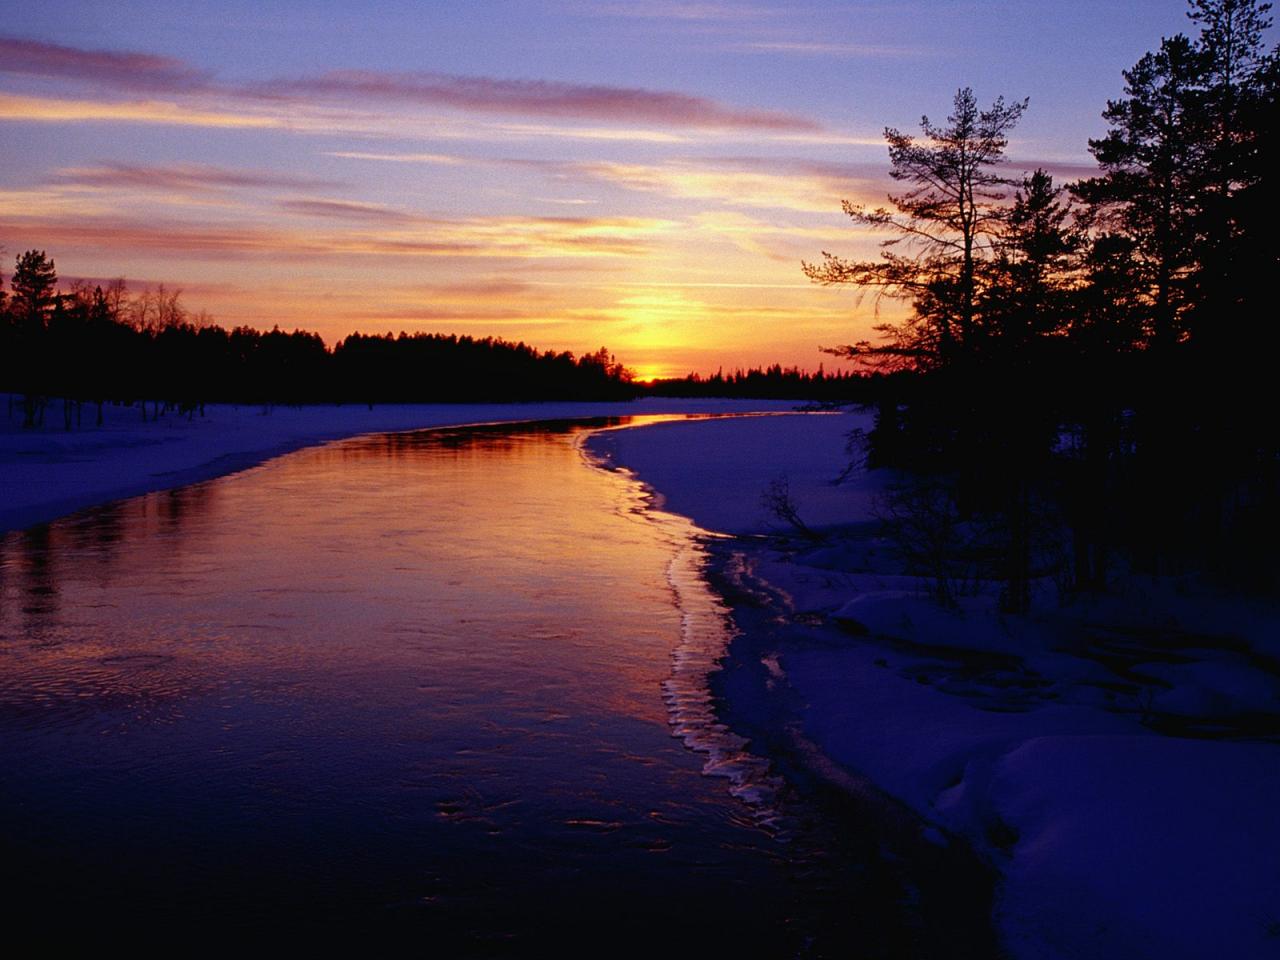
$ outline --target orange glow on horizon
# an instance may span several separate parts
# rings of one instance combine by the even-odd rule
[[[520,82],[412,73],[317,74],[278,89],[220,80],[175,58],[119,55],[145,75],[120,80],[115,55],[27,44],[17,62],[55,79],[0,88],[0,124],[44,131],[94,124],[107,132],[90,151],[51,156],[37,175],[0,182],[0,239],[7,250],[46,249],[64,280],[126,278],[133,293],[160,284],[182,292],[184,305],[222,325],[311,330],[331,345],[351,333],[423,332],[494,337],[577,354],[606,346],[643,381],[779,363],[813,370],[822,360],[818,347],[865,338],[876,318],[875,306],[858,306],[851,292],[814,287],[801,276],[800,261],[833,252],[874,255],[876,238],[857,232],[839,210],[840,199],[875,202],[887,187],[865,160],[880,138],[829,126],[804,114],[670,91],[592,84]],[[99,147],[118,129],[123,150],[115,156]],[[162,143],[154,159],[139,143]]]

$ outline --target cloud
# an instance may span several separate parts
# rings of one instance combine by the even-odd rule
[[[884,164],[839,164],[787,158],[733,157],[672,160],[657,164],[563,161],[507,158],[464,158],[441,154],[342,153],[333,155],[376,161],[519,168],[536,171],[558,181],[573,183],[603,183],[638,191],[660,193],[673,198],[716,200],[732,206],[769,207],[815,213],[839,212],[841,199],[882,201],[888,185]],[[576,204],[597,203],[596,199],[542,200],[548,202]]]
[[[332,232],[234,224],[197,225],[189,222],[146,220],[110,216],[60,217],[32,217],[17,215],[0,221],[0,235],[30,238],[41,245],[66,250],[146,251],[167,257],[193,259],[234,259],[266,257],[281,261],[358,256],[385,257],[462,257],[512,259],[622,257],[648,254],[657,238],[677,225],[670,221],[637,218],[513,217],[480,217],[454,220],[432,219],[398,228],[385,227],[375,232],[356,230]]]
[[[400,102],[462,110],[560,119],[593,120],[711,129],[756,129],[776,131],[820,131],[818,122],[785,112],[736,108],[702,97],[668,91],[542,80],[516,80],[426,72],[398,73],[359,70],[332,71],[318,76],[274,83],[261,91],[275,97],[334,98],[364,102]]]
[[[688,142],[689,137],[671,132],[634,127],[590,127],[524,123],[503,123],[481,131],[473,127],[469,134],[470,138],[477,139],[477,133],[488,139],[508,140],[514,137],[529,138],[544,138],[598,141],[620,141],[670,144]],[[752,133],[757,136],[762,132],[757,130]]]
[[[469,307],[464,305],[449,307],[426,305],[410,305],[402,308],[393,308],[347,311],[344,315],[345,319],[360,324],[371,322],[381,326],[387,323],[421,324],[458,323],[497,325],[513,324],[522,327],[543,324],[560,324],[561,320],[549,317],[547,309],[531,310],[516,306],[494,307],[479,306]]]
[[[740,3],[684,2],[677,0],[647,0],[642,3],[592,3],[584,6],[582,12],[597,15],[630,19],[647,19],[704,22],[731,22],[752,21],[779,16],[787,11],[781,9],[753,6]]]
[[[563,179],[583,179],[611,184],[633,190],[660,193],[671,197],[718,201],[726,205],[782,209],[812,213],[839,211],[841,199],[882,198],[882,192],[871,170],[843,165],[756,158],[731,158],[723,160],[679,160],[656,164],[589,162],[548,165],[548,172]]]
[[[0,93],[0,120],[61,123],[81,121],[100,122],[129,122],[221,128],[282,128],[290,124],[286,118],[230,112],[214,108],[189,107],[173,102],[149,100],[131,101],[110,101],[32,97]]]
[[[366,137],[426,137],[462,141],[510,141],[516,139],[560,139],[598,141],[682,143],[690,138],[670,132],[634,127],[601,127],[505,122],[485,122],[469,117],[448,117],[437,115],[397,115],[365,110],[352,106],[340,109],[300,101],[271,103],[245,98],[219,105],[203,95],[190,103],[150,100],[118,101],[28,96],[0,93],[0,121],[63,123],[78,122],[117,122],[233,129],[240,128],[286,130],[292,133],[330,135],[345,133]],[[396,156],[348,151],[347,156],[354,159],[395,160]],[[403,162],[436,163],[429,154],[411,154]],[[823,136],[819,134],[785,134],[786,138]]]
[[[0,34],[0,72],[46,78],[67,79],[134,90],[191,90],[204,86],[209,76],[176,59],[132,51],[88,50]]]
[[[373,107],[403,106],[571,123],[574,127],[506,126],[500,133],[534,136],[571,136],[575,138],[673,140],[673,131],[752,132],[799,136],[824,136],[824,126],[816,120],[785,111],[739,107],[706,97],[674,91],[539,79],[510,79],[431,72],[390,72],[371,70],[343,70],[249,85],[213,81],[211,75],[177,59],[140,52],[90,50],[11,37],[0,37],[0,72],[70,81],[94,92],[78,100],[0,95],[0,119],[49,121],[108,120],[215,126],[277,127],[313,131],[328,128],[395,127],[415,118],[379,116]],[[115,102],[96,96],[104,89],[148,94],[147,100]],[[324,114],[324,105],[340,105],[346,111]]]
[[[377,161],[454,166],[464,166],[471,162],[464,158],[451,155],[432,153],[419,153],[397,154],[355,151],[325,151],[323,155],[338,158]]]
[[[177,164],[162,166],[148,166],[107,162],[95,166],[64,168],[54,173],[49,182],[61,185],[171,191],[208,191],[224,189],[317,189],[338,186],[333,182],[297,175],[264,171],[232,169],[202,164]]]
[[[571,198],[549,197],[533,197],[534,200],[541,203],[570,206],[585,206],[598,205],[600,200],[592,198]]]
[[[281,202],[280,207],[290,212],[312,217],[328,219],[389,224],[405,224],[427,222],[425,218],[403,211],[377,204],[325,199],[299,199]]]
[[[754,53],[781,53],[808,56],[820,56],[844,58],[903,58],[923,55],[920,49],[905,46],[815,41],[751,41],[734,44],[731,49],[741,52]]]
[[[538,291],[538,285],[525,280],[497,275],[466,281],[443,282],[417,285],[407,292],[418,300],[428,298],[435,302],[443,301],[456,302],[496,301],[504,303],[517,300],[524,301],[549,299],[546,293]]]
[[[734,211],[700,212],[691,218],[691,226],[700,235],[728,243],[747,253],[781,263],[795,264],[818,248],[855,245],[865,247],[868,241],[875,243],[875,234],[865,228],[840,226],[822,227],[779,224],[776,219],[762,220]]]
[[[1004,166],[1011,175],[1020,172],[1029,174],[1039,168],[1052,175],[1057,185],[1063,185],[1074,180],[1096,176],[1099,172],[1098,164],[1091,159],[1069,160],[1010,158]]]

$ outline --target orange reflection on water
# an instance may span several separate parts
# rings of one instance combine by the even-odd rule
[[[336,698],[364,696],[388,670],[415,674],[425,692],[476,682],[498,701],[511,700],[532,683],[555,692],[550,714],[605,709],[661,726],[667,722],[657,690],[680,627],[664,577],[677,533],[645,516],[645,493],[623,476],[585,468],[575,442],[584,427],[561,422],[370,436],[298,452],[231,477],[114,504],[5,538],[0,563],[0,628],[8,663],[0,684],[0,705],[25,713],[64,712],[111,729],[172,715],[178,702],[246,684],[269,698],[280,688],[314,683]],[[655,422],[670,417],[648,416],[627,422]]]

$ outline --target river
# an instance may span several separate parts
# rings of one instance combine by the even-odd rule
[[[594,956],[624,947],[681,956],[713,950],[749,956],[893,956],[913,937],[915,885],[867,893],[878,844],[847,838],[839,818],[789,789],[717,719],[706,681],[730,634],[726,612],[697,573],[706,559],[690,524],[652,509],[644,488],[624,474],[592,467],[580,448],[585,431],[622,422],[509,425],[363,437],[297,452],[236,475],[97,508],[0,540],[0,853],[11,931],[74,921],[78,929],[145,934],[197,929],[234,937],[266,926],[287,937],[412,936],[438,956]]]

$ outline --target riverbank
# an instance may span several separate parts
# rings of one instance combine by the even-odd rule
[[[665,507],[735,538],[714,543],[710,571],[740,626],[716,687],[733,697],[735,673],[768,670],[778,703],[785,703],[784,749],[824,779],[851,791],[876,790],[916,812],[924,834],[945,845],[960,837],[999,871],[995,920],[1007,953],[1018,958],[1262,958],[1280,952],[1280,821],[1280,616],[1273,605],[1224,597],[1194,583],[1132,579],[1094,602],[1059,600],[1045,583],[1034,616],[996,616],[993,586],[978,585],[952,612],[932,604],[926,582],[898,571],[875,532],[874,504],[886,478],[863,474],[833,485],[845,466],[843,437],[866,420],[856,415],[667,424],[597,435],[590,447],[653,486]],[[762,496],[784,489],[807,533],[765,506]],[[751,736],[750,717],[761,705],[730,702],[724,712]]]
[[[0,418],[0,533],[35,525],[94,505],[205,480],[235,472],[303,447],[362,434],[515,421],[693,413],[735,413],[794,409],[796,403],[777,401],[693,400],[648,399],[637,401],[510,404],[323,405],[297,407],[212,404],[192,419],[173,412],[144,422],[140,407],[105,406],[103,426],[91,426],[97,411],[90,405],[84,411],[84,426],[64,430],[60,413],[51,412],[44,428],[22,429],[20,402],[7,404],[10,416]]]

